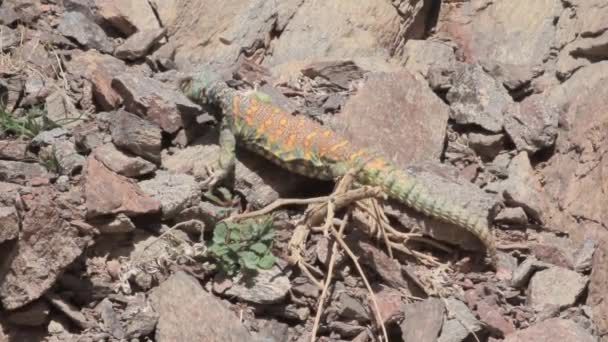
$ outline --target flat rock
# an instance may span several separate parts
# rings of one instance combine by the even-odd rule
[[[157,29],[145,30],[139,31],[132,35],[122,44],[115,49],[114,54],[117,58],[133,61],[146,56],[153,46],[160,42],[161,39],[164,38],[166,31],[163,27]]]
[[[131,220],[124,214],[120,213],[113,217],[108,218],[104,217],[96,219],[90,220],[89,223],[99,230],[100,234],[118,234],[127,233],[131,232],[135,230],[135,226]]]
[[[4,308],[10,310],[19,308],[37,299],[53,286],[58,278],[74,260],[82,254],[83,250],[92,240],[93,231],[85,231],[71,224],[66,217],[68,213],[65,207],[69,207],[69,202],[57,197],[47,189],[42,189],[29,199],[27,206],[29,210],[23,214],[21,233],[14,253],[4,263],[0,272],[6,275],[0,285],[0,300]],[[59,204],[64,206],[60,213]]]
[[[517,342],[540,341],[551,341],[574,342],[598,342],[597,338],[593,336],[578,324],[572,321],[560,318],[552,318],[535,324],[525,329],[513,333],[507,336],[504,340],[504,342]]]
[[[434,298],[430,298],[423,301],[405,305],[405,319],[400,326],[403,340],[406,341],[432,342],[436,341],[442,328],[444,320],[444,313],[445,309],[441,300]]]
[[[83,168],[86,162],[86,158],[80,154],[78,152],[73,141],[67,140],[60,140],[53,144],[53,152],[58,164],[61,174],[68,175],[73,175],[80,172]]]
[[[48,304],[43,300],[37,300],[30,304],[18,309],[13,311],[9,314],[7,318],[9,322],[19,325],[24,326],[30,326],[34,327],[43,325],[49,320],[50,308]]]
[[[509,224],[525,224],[528,222],[528,218],[525,212],[521,207],[517,207],[513,208],[508,207],[502,209],[495,218],[496,223],[497,222]]]
[[[0,159],[7,160],[22,161],[28,157],[28,143],[23,142],[14,140],[0,140]]]
[[[0,181],[9,182],[23,185],[35,178],[41,178],[48,179],[50,176],[46,168],[39,164],[35,163],[30,163],[15,161],[0,160]]]
[[[144,193],[133,181],[112,172],[96,159],[91,157],[88,160],[85,175],[85,189],[87,216],[92,217],[112,214],[123,213],[128,216],[134,216],[159,212],[161,208],[160,202]]]
[[[173,218],[186,208],[197,206],[201,200],[201,189],[193,176],[186,174],[172,173],[168,171],[159,170],[152,179],[142,181],[138,184],[144,192],[153,198],[157,199],[161,204],[161,210],[163,219],[167,220]]]
[[[58,29],[64,36],[75,39],[80,45],[88,48],[92,48],[107,53],[112,51],[113,47],[103,29],[83,14],[79,12],[66,12],[58,28]]]
[[[485,158],[490,159],[494,159],[505,147],[505,143],[506,139],[504,134],[491,134],[473,133],[469,133],[467,137],[468,141],[468,146],[472,148],[477,154]]]
[[[526,151],[534,153],[553,146],[557,137],[559,112],[557,107],[549,103],[546,98],[541,95],[533,95],[523,100],[522,102],[514,104],[505,117],[505,130],[511,138],[519,151]]]
[[[504,116],[512,102],[512,100],[507,91],[495,80],[490,76],[477,64],[463,66],[458,68],[451,79],[452,86],[446,96],[447,100],[450,104],[450,118],[454,119],[456,123],[464,125],[477,125],[488,131],[497,133],[503,130]]]
[[[160,25],[156,17],[153,9],[148,1],[144,0],[121,1],[107,0],[94,0],[100,16],[125,35],[129,36],[138,31],[159,29]]]
[[[6,241],[16,239],[18,236],[20,228],[20,219],[16,209],[14,206],[0,206],[0,244]]]
[[[124,73],[128,70],[127,65],[121,60],[108,55],[102,54],[94,50],[90,50],[82,52],[78,52],[73,55],[71,61],[67,63],[66,67],[69,73],[75,76],[83,76],[93,84],[93,95],[96,103],[102,109],[107,111],[117,109],[122,102],[122,99],[111,86],[112,79],[117,75]]]
[[[417,73],[426,78],[430,76],[429,72],[433,70],[441,72],[449,72],[454,70],[457,64],[455,52],[453,47],[442,42],[437,41],[410,39],[405,43],[403,55],[403,67],[413,74]],[[443,82],[435,80],[435,83],[448,83],[446,78]]]
[[[154,79],[139,75],[131,74],[116,75],[112,83],[113,88],[122,96],[126,110],[142,117],[147,118],[161,127],[164,131],[172,134],[176,132],[186,124],[194,119],[200,108],[200,107],[192,102],[181,93],[168,87],[162,83]]]
[[[416,161],[429,160],[437,160],[442,153],[448,118],[448,108],[428,87],[426,83],[417,79],[406,71],[397,73],[376,73],[370,74],[362,88],[352,97],[347,102],[343,111],[332,124],[338,132],[342,133],[356,146],[361,146],[382,152],[384,156],[388,156],[398,165],[408,165]],[[408,127],[407,132],[402,127]]]
[[[560,308],[567,308],[572,306],[587,286],[588,279],[571,270],[559,267],[550,267],[552,268],[538,272],[531,278],[528,290],[528,297],[529,305],[536,310],[541,311],[547,306],[557,306]]]
[[[151,303],[159,316],[155,337],[158,342],[183,341],[229,341],[236,342],[252,340],[252,336],[243,325],[237,316],[227,307],[225,303],[203,289],[195,278],[181,271],[173,275],[152,292],[150,296]]]
[[[291,284],[288,277],[277,265],[267,270],[259,269],[253,277],[248,277],[241,274],[231,280],[231,286],[221,293],[230,297],[235,297],[248,302],[259,304],[271,304],[280,302],[284,300],[291,289]],[[220,284],[214,281],[214,290],[220,290]]]
[[[104,164],[110,170],[126,177],[138,177],[146,175],[156,170],[156,165],[140,157],[127,154],[119,150],[111,143],[105,144],[96,148],[92,151],[92,156]]]
[[[159,162],[161,155],[162,132],[158,126],[138,116],[123,110],[120,110],[111,116],[110,129],[113,141],[115,145],[132,153],[153,162]]]

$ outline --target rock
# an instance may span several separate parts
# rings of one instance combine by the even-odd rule
[[[438,337],[444,322],[444,306],[440,299],[430,298],[423,301],[405,305],[405,320],[401,323],[400,328],[404,342],[405,341],[434,342]]]
[[[476,303],[476,312],[479,317],[480,321],[484,323],[492,330],[496,332],[501,336],[504,336],[511,333],[515,331],[516,329],[512,321],[506,318],[505,315],[500,308],[497,303],[489,303],[489,301],[481,300]]]
[[[220,341],[252,341],[252,336],[242,324],[238,317],[220,300],[203,289],[195,278],[180,271],[169,278],[151,293],[150,298],[153,307],[159,315],[155,338],[158,342],[179,341],[201,341],[205,340]]]
[[[37,300],[37,301],[11,312],[7,317],[8,321],[14,324],[24,326],[32,326],[30,327],[40,326],[48,322],[49,317],[50,309],[49,305],[43,300]]]
[[[533,325],[525,329],[513,333],[507,336],[504,340],[504,342],[516,342],[539,341],[556,341],[558,340],[564,342],[597,342],[598,340],[576,323],[572,321],[560,318],[552,318]]]
[[[235,297],[248,302],[259,304],[269,304],[278,303],[284,300],[291,289],[291,284],[288,277],[279,267],[275,265],[269,270],[259,269],[253,277],[248,277],[241,274],[237,275],[231,282],[231,286],[223,291],[221,291],[221,284],[218,280],[214,281],[214,291],[226,296]]]
[[[452,72],[456,67],[457,62],[453,47],[439,41],[410,39],[406,41],[404,48],[403,59],[403,67],[413,74],[417,73],[428,79],[430,70],[441,73],[446,72]],[[447,77],[444,77],[444,81],[439,83],[447,83]]]
[[[162,83],[151,78],[132,74],[123,74],[115,77],[112,83],[113,88],[122,96],[126,110],[142,117],[147,118],[161,127],[167,133],[173,134],[193,120],[200,109],[200,107],[192,102],[181,93],[169,88]]]
[[[345,320],[352,320],[356,321],[360,323],[364,323],[369,322],[370,316],[366,308],[362,305],[360,301],[343,291],[334,292],[335,299],[333,299],[332,306],[334,306],[337,314],[339,317]]]
[[[479,155],[488,159],[493,159],[504,149],[505,143],[505,136],[502,134],[495,134],[489,135],[477,133],[469,133],[468,136],[469,147],[470,147]]]
[[[11,25],[18,21],[24,24],[32,24],[35,20],[39,18],[42,13],[42,4],[37,0],[14,0],[9,3],[5,3],[0,10],[0,24],[5,25]]]
[[[527,258],[514,270],[511,281],[511,286],[515,288],[522,288],[526,286],[529,280],[536,271],[545,269],[550,266],[537,260],[533,255]]]
[[[89,153],[96,148],[111,140],[110,136],[104,132],[101,132],[99,127],[96,122],[90,122],[86,123],[83,123],[77,126],[72,130],[72,134],[79,151]]]
[[[31,141],[30,145],[34,147],[41,147],[48,146],[52,145],[61,140],[67,139],[70,133],[67,129],[60,127],[38,133]]]
[[[596,249],[596,243],[592,240],[589,239],[584,241],[584,242],[580,249],[575,253],[574,258],[574,270],[580,273],[585,272],[591,269],[593,258],[594,253]]]
[[[586,303],[592,307],[593,320],[597,328],[597,333],[600,335],[605,335],[608,331],[608,305],[605,300],[605,285],[608,280],[608,243],[606,238],[603,238],[598,241],[598,245],[593,256],[593,263],[590,278],[589,289]]]
[[[280,322],[274,319],[264,320],[266,319],[261,319],[257,321],[261,324],[258,336],[260,336],[260,340],[265,339],[269,341],[285,341],[289,339],[289,325]]]
[[[328,324],[329,329],[333,332],[337,333],[343,338],[352,338],[356,336],[366,329],[364,327],[357,324],[351,324],[338,321],[331,320]]]
[[[83,168],[86,162],[86,158],[78,153],[75,147],[73,142],[68,140],[60,140],[53,144],[53,152],[59,167],[61,174],[68,175],[73,175],[80,172]]]
[[[28,144],[24,142],[13,140],[0,140],[0,159],[5,160],[23,161],[29,157],[28,152]]]
[[[128,216],[133,216],[145,214],[156,213],[160,211],[161,203],[157,200],[146,195],[135,183],[124,177],[116,174],[107,169],[103,164],[92,157],[88,158],[85,176],[85,190],[87,214],[88,218],[104,215],[123,213]]]
[[[139,182],[139,185],[144,192],[150,196],[160,201],[161,205],[162,216],[164,220],[172,219],[185,209],[190,207],[197,206],[201,200],[201,189],[193,176],[185,174],[176,174],[166,171],[157,171],[154,178]]]
[[[366,264],[370,269],[374,270],[387,285],[396,288],[407,288],[410,286],[403,276],[401,270],[401,264],[396,260],[391,258],[384,252],[372,245],[359,240],[354,244],[359,250],[356,254],[362,256],[360,262]]]
[[[53,75],[56,65],[56,60],[47,50],[44,44],[40,44],[39,40],[33,39],[21,44],[12,51],[12,59],[20,61],[24,65],[35,66],[39,71],[45,75]]]
[[[12,240],[17,238],[20,230],[20,219],[16,209],[14,206],[0,206],[0,244],[4,243],[5,241]]]
[[[531,254],[535,256],[539,260],[546,263],[570,269],[573,269],[574,249],[571,244],[569,239],[554,236],[551,234],[548,233],[540,235],[537,243],[529,243]]]
[[[113,142],[119,147],[127,150],[135,154],[153,162],[159,162],[161,155],[162,132],[159,127],[154,124],[124,110],[120,110],[113,115],[113,120],[110,124],[110,128]]]
[[[545,98],[540,95],[533,95],[514,105],[507,113],[505,117],[505,130],[511,138],[519,151],[527,151],[531,153],[535,153],[541,150],[551,147],[555,142],[557,135],[559,113],[557,108],[549,103]]]
[[[77,12],[66,12],[58,28],[59,32],[65,36],[74,39],[81,45],[87,48],[92,48],[107,53],[112,51],[113,47],[102,28],[81,13]]]
[[[503,182],[504,192],[503,194],[507,203],[511,206],[521,206],[529,217],[542,223],[547,214],[548,208],[547,200],[543,192],[541,184],[536,175],[530,163],[527,152],[522,152],[513,158],[509,166],[509,178]]]
[[[512,103],[512,99],[504,88],[484,71],[479,65],[474,64],[472,65],[466,65],[458,68],[451,79],[452,86],[446,96],[447,100],[450,105],[450,118],[454,119],[457,124],[468,125],[472,124],[477,125],[488,131],[496,133],[501,132],[503,128],[505,114]]]
[[[526,213],[521,207],[511,208],[508,207],[501,210],[496,216],[494,221],[501,223],[519,225],[523,225],[528,223],[528,219]]]
[[[137,293],[129,302],[122,314],[122,321],[127,320],[127,324],[124,328],[125,333],[124,335],[126,339],[134,339],[138,338],[140,339],[151,334],[154,330],[157,324],[159,318],[158,315],[147,300],[145,295],[142,293]]]
[[[0,300],[5,309],[12,310],[22,307],[37,299],[53,286],[58,278],[75,259],[81,255],[83,250],[92,240],[92,232],[85,231],[71,224],[66,218],[67,210],[62,208],[62,213],[56,206],[61,202],[63,206],[68,207],[64,200],[56,198],[45,189],[40,189],[41,193],[34,196],[26,206],[30,209],[23,214],[22,228],[15,252],[0,268],[0,273],[5,274],[5,278],[0,283]]]
[[[419,163],[410,166],[406,171],[422,183],[428,189],[431,196],[446,198],[447,203],[457,203],[471,213],[485,219],[491,216],[500,202],[499,198],[483,191],[473,184],[459,176],[456,168],[445,164],[433,163]],[[391,216],[396,216],[400,223],[406,227],[415,227],[436,239],[457,245],[467,250],[479,250],[483,248],[479,240],[470,233],[462,228],[424,215],[395,201],[389,201],[390,207],[384,207]]]
[[[468,307],[463,302],[450,298],[447,301],[447,311],[452,313],[452,315],[456,317],[449,319],[444,322],[439,338],[436,340],[439,342],[459,342],[463,340],[472,333],[479,333],[482,329],[482,324],[475,317]]]
[[[118,317],[114,309],[111,301],[107,298],[105,298],[97,305],[95,309],[102,319],[105,331],[110,332],[113,337],[119,340],[125,338],[125,334],[123,330]]]
[[[531,278],[528,290],[528,297],[529,305],[534,309],[538,311],[542,310],[545,306],[555,305],[561,308],[567,308],[572,306],[587,286],[588,279],[571,270],[559,267],[554,267],[538,272]]]
[[[138,31],[159,29],[160,26],[153,9],[148,1],[144,0],[123,1],[103,0],[94,0],[95,4],[98,9],[99,15],[122,33],[128,37]]]
[[[495,63],[509,67],[513,66],[529,70],[526,74],[533,75],[536,70],[541,69],[542,65],[549,56],[556,40],[556,29],[554,22],[559,16],[562,10],[562,3],[549,0],[537,1],[533,3],[523,0],[499,2],[478,1],[464,4],[451,3],[441,7],[437,26],[437,36],[455,41],[462,49],[465,60],[474,62],[478,61],[482,64]],[[506,77],[514,80],[517,75]],[[527,39],[520,39],[524,34]]]
[[[100,108],[107,111],[117,109],[123,101],[120,96],[111,86],[112,79],[117,75],[124,73],[128,70],[127,65],[122,61],[109,55],[102,54],[93,50],[82,52],[78,52],[73,55],[72,59],[66,66],[68,72],[76,77],[84,77],[92,83],[95,102]]]
[[[348,90],[350,86],[351,82],[362,79],[364,75],[364,72],[357,64],[350,60],[346,60],[344,61],[331,61],[313,62],[301,70],[302,74],[303,75],[311,79],[319,77],[343,90]]]
[[[92,153],[92,156],[104,164],[110,170],[126,177],[132,177],[137,178],[148,174],[156,170],[156,165],[140,157],[136,156],[128,155],[120,151],[111,143],[97,147]]]
[[[165,37],[166,31],[163,27],[156,29],[139,31],[132,35],[121,45],[117,47],[114,53],[115,56],[121,59],[133,61],[146,56],[153,46],[157,44]]]
[[[41,178],[46,179],[50,178],[50,174],[48,172],[42,165],[35,163],[30,163],[15,161],[0,160],[0,181],[9,182],[23,185],[30,181],[31,183],[34,178]]]
[[[378,310],[385,324],[397,321],[403,317],[405,308],[403,304],[403,294],[395,289],[383,287],[379,292],[375,293]],[[374,305],[370,299],[368,304],[374,313],[374,317],[378,316]]]
[[[62,298],[57,295],[53,294],[47,294],[45,297],[49,300],[50,304],[65,315],[77,326],[82,329],[92,328],[94,325],[93,323],[88,321],[84,314],[74,305],[68,302]]]
[[[135,230],[135,226],[126,214],[118,213],[115,217],[105,218],[101,218],[95,219],[89,222],[96,228],[98,229],[101,234],[120,234],[127,233],[131,232]]]
[[[416,79],[408,73],[378,73],[369,75],[363,87],[347,102],[343,111],[333,124],[337,131],[344,134],[355,146],[360,146],[377,150],[392,159],[397,165],[408,165],[416,161],[429,160],[438,160],[442,152],[446,131],[448,116],[448,108],[428,87],[424,82]],[[408,127],[407,131],[402,129]]]
[[[14,30],[9,27],[0,24],[0,32],[3,32],[0,36],[0,46],[2,50],[1,52],[5,52],[17,46],[21,41],[19,33],[15,30]],[[2,12],[2,9],[0,9],[0,12]]]
[[[248,203],[254,208],[261,208],[271,203],[280,197],[288,196],[298,190],[306,187],[305,178],[293,174],[259,157],[245,151],[238,151],[235,172],[235,190],[244,195]],[[207,168],[217,169],[218,165],[219,145],[194,145],[178,151],[174,155],[163,154],[162,165],[168,170],[179,173],[186,173],[194,175],[198,179],[207,179]]]

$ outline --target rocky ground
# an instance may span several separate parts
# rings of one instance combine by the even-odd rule
[[[197,0],[0,0],[0,281],[0,341],[311,341],[382,341],[383,324],[390,341],[608,341],[608,302],[604,300],[608,275],[608,157],[608,112],[608,6],[604,0],[338,1],[289,0],[283,1]],[[432,191],[490,218],[499,243],[500,261],[496,271],[483,262],[479,241],[461,229],[431,220],[391,202],[382,204],[392,227],[401,232],[425,233],[392,249],[356,224],[345,225],[345,243],[358,259],[356,264],[331,236],[315,232],[306,239],[300,256],[309,274],[292,262],[288,245],[305,206],[277,209],[271,250],[276,259],[272,267],[228,276],[219,270],[217,260],[207,250],[217,222],[231,214],[262,208],[280,198],[321,196],[330,193],[333,185],[294,176],[258,157],[239,150],[234,186],[228,201],[204,195],[200,184],[218,158],[215,111],[191,102],[176,89],[176,80],[200,63],[214,65],[237,88],[257,86],[290,111],[309,116],[386,155],[428,184]]]

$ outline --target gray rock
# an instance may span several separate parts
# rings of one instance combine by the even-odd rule
[[[490,135],[477,133],[469,133],[468,136],[468,146],[472,148],[479,155],[488,159],[492,159],[498,155],[504,148],[505,140],[505,136],[502,134],[494,134]]]
[[[90,221],[91,224],[99,230],[101,234],[118,234],[127,233],[131,232],[135,230],[135,226],[126,214],[118,213],[115,217],[95,219]]]
[[[159,125],[164,131],[172,134],[192,121],[200,110],[200,107],[192,102],[181,93],[152,78],[133,74],[124,74],[116,76],[112,82],[112,87],[122,96],[126,110],[149,120]]]
[[[195,278],[183,272],[178,272],[170,277],[151,293],[150,298],[153,307],[159,315],[155,337],[158,342],[181,341],[228,341],[235,342],[252,340],[252,336],[243,325],[237,316],[219,299],[204,290]]]
[[[224,295],[238,298],[245,301],[258,304],[269,304],[278,303],[284,300],[291,289],[291,284],[286,273],[276,265],[267,270],[259,269],[256,274],[252,277],[241,274],[237,275],[232,281],[231,286],[221,293]],[[220,284],[216,281],[214,284],[214,291],[220,290]]]
[[[522,152],[513,158],[509,166],[509,178],[503,182],[505,200],[512,206],[517,206],[522,207],[528,216],[540,222],[544,222],[544,217],[547,215],[548,207],[547,199],[542,189],[542,187],[530,163],[527,152]]]
[[[162,132],[158,126],[124,110],[120,110],[113,115],[114,120],[112,120],[110,129],[113,141],[118,147],[123,148],[135,154],[153,162],[159,162],[161,155]]]
[[[58,127],[50,130],[46,130],[41,132],[33,138],[31,142],[32,146],[38,147],[51,145],[69,135],[69,131],[62,127]]]
[[[185,174],[177,174],[162,170],[156,172],[155,177],[149,180],[139,182],[139,185],[145,193],[159,200],[161,204],[162,217],[166,220],[173,218],[186,208],[197,206],[200,202],[201,194],[200,187],[193,176]]]
[[[505,129],[515,144],[517,149],[534,153],[553,146],[557,137],[558,131],[558,123],[559,113],[557,108],[548,102],[546,98],[540,95],[533,95],[525,99],[520,103],[514,104],[505,117]]]
[[[446,299],[447,303],[447,311],[457,317],[446,320],[443,325],[441,332],[437,341],[440,342],[461,342],[471,333],[476,333],[481,331],[483,327],[481,322],[476,319],[475,316],[467,306],[462,302],[452,298]]]
[[[504,122],[504,116],[508,109],[512,103],[512,99],[504,88],[484,71],[478,64],[461,66],[455,73],[451,80],[452,86],[446,96],[447,100],[450,104],[450,118],[454,119],[457,124],[473,124],[495,133],[502,131]]]
[[[78,153],[75,147],[73,142],[69,140],[59,140],[53,144],[53,152],[59,166],[61,174],[68,175],[73,175],[77,173],[81,172],[86,162],[86,158]]]
[[[30,181],[34,178],[49,178],[50,176],[46,168],[39,164],[35,163],[30,163],[15,161],[0,160],[0,181],[9,182],[20,184],[24,184]]]
[[[584,242],[580,249],[575,253],[574,258],[574,270],[578,272],[583,272],[587,271],[591,268],[593,260],[593,256],[596,249],[596,243],[592,240],[588,239],[584,241]]]
[[[522,225],[528,223],[528,218],[524,210],[520,207],[512,208],[508,207],[503,209],[499,212],[495,218],[496,222],[509,224]]]
[[[107,330],[113,337],[120,340],[124,338],[125,336],[124,330],[122,328],[121,323],[116,312],[113,307],[112,302],[107,298],[105,298],[94,308],[101,317],[106,332]]]
[[[431,70],[444,76],[442,80],[435,79],[436,84],[448,83],[447,74],[453,71],[456,67],[457,62],[453,47],[442,42],[427,40],[421,40],[409,39],[405,44],[403,55],[403,64],[406,69],[412,73],[418,73],[427,79]]]
[[[66,12],[58,28],[58,29],[64,36],[75,39],[80,44],[86,47],[96,49],[100,51],[108,53],[112,51],[113,47],[102,28],[88,18],[84,14],[77,12]]]
[[[21,39],[20,35],[17,31],[10,28],[6,26],[0,25],[0,47],[3,49],[0,52],[5,52],[16,46],[20,43]]]
[[[121,45],[116,48],[114,55],[119,58],[127,60],[136,60],[145,56],[146,56],[153,46],[160,42],[160,40],[165,37],[166,29],[162,28],[139,31],[132,35]]]
[[[529,305],[534,309],[538,311],[542,310],[546,306],[556,305],[563,309],[572,306],[587,286],[588,278],[568,269],[556,267],[551,268],[538,272],[531,278],[528,290],[528,297]]]
[[[40,326],[46,323],[49,319],[50,308],[48,304],[43,300],[38,300],[26,306],[11,312],[10,313],[7,318],[9,322],[22,326]]]
[[[514,271],[511,281],[511,286],[517,288],[522,288],[526,286],[529,280],[536,271],[543,270],[551,266],[537,260],[534,256],[530,256],[523,261]]]
[[[95,4],[98,10],[98,14],[107,22],[122,33],[128,37],[138,31],[159,29],[160,25],[151,3],[145,0],[118,1],[104,0],[96,0]],[[166,23],[163,19],[161,22]],[[179,7],[182,9],[185,7]]]
[[[438,337],[444,322],[444,313],[445,309],[441,300],[434,298],[430,298],[423,301],[405,305],[405,320],[401,323],[400,327],[402,334],[403,341],[435,342]]]

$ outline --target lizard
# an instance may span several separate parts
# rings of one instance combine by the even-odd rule
[[[354,168],[358,170],[356,181],[363,185],[379,186],[388,196],[423,214],[461,227],[472,233],[483,243],[490,258],[492,266],[496,268],[497,252],[494,235],[488,224],[487,219],[473,213],[441,196],[432,195],[421,182],[383,157],[372,153],[367,149],[357,147],[342,135],[304,115],[293,115],[288,111],[272,103],[268,95],[254,91],[239,91],[228,86],[221,76],[208,67],[202,66],[178,81],[180,90],[191,100],[200,104],[209,104],[218,106],[223,114],[220,124],[219,141],[220,146],[219,167],[210,177],[207,182],[211,185],[216,184],[232,172],[235,166],[235,154],[237,144],[294,173],[321,180],[334,180],[346,174],[349,169]]]

